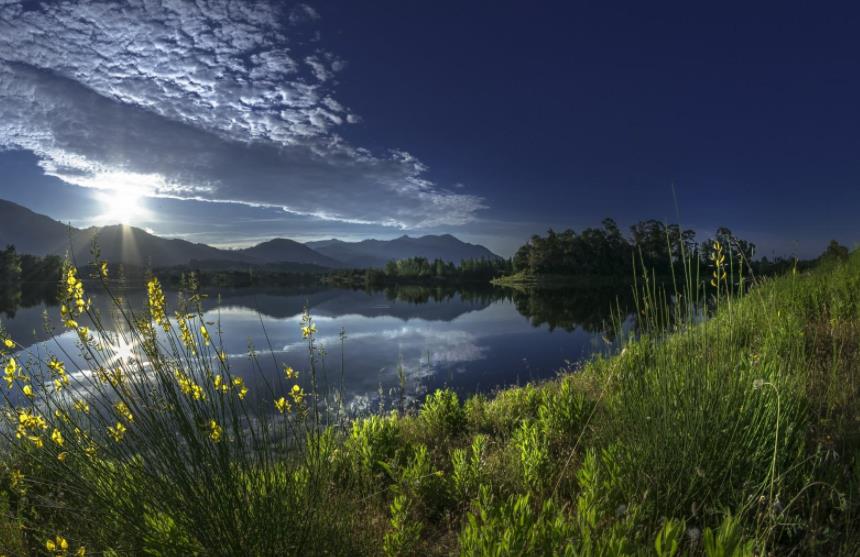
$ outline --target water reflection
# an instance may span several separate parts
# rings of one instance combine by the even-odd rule
[[[264,374],[277,374],[282,363],[303,371],[307,366],[307,350],[299,332],[302,309],[307,305],[317,322],[319,343],[326,352],[318,381],[323,390],[342,386],[345,401],[354,412],[381,404],[389,406],[399,397],[401,367],[406,379],[406,396],[413,399],[442,385],[466,394],[551,376],[561,367],[610,348],[605,339],[610,307],[617,303],[626,304],[623,293],[612,291],[514,291],[490,288],[467,290],[415,287],[371,291],[324,288],[306,288],[285,290],[239,289],[210,292],[204,302],[204,319],[223,331],[222,342],[233,371],[243,376],[252,393],[266,391],[248,353],[257,350]],[[87,369],[86,361],[77,355],[76,336],[61,329],[58,309],[49,302],[8,312],[2,323],[10,335],[27,348],[21,358],[65,353],[69,369]],[[130,308],[144,308],[145,292],[139,288],[120,292]],[[106,317],[113,313],[113,304],[106,295],[94,295],[94,308]],[[107,318],[110,327],[119,327],[120,320]]]

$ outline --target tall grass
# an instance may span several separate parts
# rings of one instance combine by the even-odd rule
[[[640,274],[635,335],[619,332],[620,354],[596,359],[554,380],[460,400],[452,391],[436,391],[417,409],[344,420],[341,396],[319,387],[322,360],[312,316],[305,314],[300,331],[309,353],[305,369],[282,368],[271,352],[252,353],[255,377],[237,375],[222,352],[219,322],[205,322],[196,286],[190,281],[175,304],[166,300],[157,281],[149,282],[149,306],[140,312],[116,296],[102,266],[94,268],[104,294],[114,298],[119,328],[92,310],[76,270],[68,265],[63,285],[63,322],[77,337],[88,369],[68,370],[51,358],[15,361],[13,338],[2,358],[7,377],[0,476],[0,554],[105,555],[654,555],[850,554],[857,545],[860,440],[855,433],[860,414],[860,253],[845,262],[829,262],[812,272],[756,282],[722,245],[705,270],[687,253],[673,291],[666,293]]]

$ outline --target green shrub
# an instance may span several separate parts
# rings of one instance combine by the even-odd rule
[[[576,533],[572,521],[557,504],[550,500],[537,507],[530,495],[512,495],[506,500],[500,503],[495,500],[487,486],[481,486],[480,494],[459,536],[460,554],[464,557],[511,557],[529,555],[548,555],[572,557],[577,554],[575,542]]]
[[[418,550],[422,529],[422,524],[412,518],[411,508],[408,497],[404,494],[400,494],[395,497],[390,506],[390,530],[385,533],[383,541],[383,550],[386,557],[405,557],[418,554]]]
[[[346,447],[350,454],[354,456],[353,460],[361,477],[370,478],[380,477],[385,471],[384,464],[393,460],[402,446],[399,423],[397,416],[393,414],[387,416],[380,416],[372,415],[366,418],[353,421],[351,434],[346,443]]]
[[[423,405],[419,412],[418,418],[430,440],[442,441],[463,434],[465,427],[465,413],[456,394],[450,390],[437,389],[433,394],[427,396]]]
[[[471,445],[468,449],[459,448],[454,450],[452,454],[452,480],[455,493],[461,502],[469,501],[478,495],[478,489],[487,479],[486,463],[487,439],[483,434],[474,435]]]

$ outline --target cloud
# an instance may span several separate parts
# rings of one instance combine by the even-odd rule
[[[427,168],[410,154],[394,149],[386,153],[374,153],[345,141],[336,130],[361,119],[335,98],[336,76],[346,62],[314,45],[316,33],[308,27],[320,14],[303,3],[288,9],[279,2],[144,0],[125,2],[87,1],[50,3],[35,9],[7,0],[0,4],[0,148],[30,150],[38,156],[45,172],[71,184],[91,188],[129,188],[145,195],[280,208],[287,212],[327,220],[410,228],[465,224],[484,206],[482,198],[441,187],[426,177]]]

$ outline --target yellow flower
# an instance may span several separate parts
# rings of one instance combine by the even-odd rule
[[[68,453],[64,451],[62,452],[60,452],[57,456],[58,461],[63,462],[65,461],[68,455]]]
[[[286,378],[289,379],[296,379],[298,376],[298,372],[297,372],[290,366],[284,365],[284,373]]]
[[[311,322],[307,325],[302,327],[301,331],[302,329],[303,338],[308,338],[315,334],[317,330],[315,326]]]
[[[211,343],[211,338],[207,329],[205,325],[201,325],[200,328],[200,332],[205,344],[208,345]]]
[[[232,380],[232,385],[234,389],[238,391],[237,395],[240,400],[243,400],[247,394],[248,390],[244,383],[242,377],[234,377]]]
[[[212,418],[209,423],[209,436],[212,441],[217,443],[221,440],[223,432],[223,428]]]
[[[13,387],[15,379],[18,378],[18,373],[17,375],[18,368],[16,360],[13,358],[9,358],[4,370],[4,378],[7,382],[7,386],[10,390]]]
[[[48,552],[50,552],[58,556],[62,555],[66,555],[69,548],[69,544],[65,538],[57,534],[54,539],[47,539],[45,546]]]
[[[61,447],[64,445],[64,439],[62,434],[60,430],[55,428],[51,435],[51,440],[57,445]]]
[[[222,375],[215,375],[213,379],[213,383],[216,390],[223,393],[227,393],[229,389],[228,385],[224,381]]]
[[[48,363],[48,367],[54,375],[61,377],[66,375],[65,367],[63,362],[59,360],[54,356],[51,356]]]
[[[114,407],[117,413],[128,422],[134,422],[134,417],[127,405],[123,402],[120,401],[115,404]]]
[[[182,340],[185,347],[195,355],[197,354],[194,338],[188,325],[188,317],[178,312],[177,311],[176,316],[177,323],[180,330]]]
[[[108,266],[107,262],[101,262],[99,269],[100,275],[102,279],[107,279],[108,277]]]
[[[162,288],[158,279],[153,277],[147,284],[149,307],[152,318],[167,333],[170,329],[170,324],[166,314],[166,303],[164,294]]]
[[[25,385],[22,387],[22,391],[25,396],[31,399],[34,398],[34,393],[32,387],[29,385]]]
[[[301,404],[305,394],[300,386],[296,384],[292,388],[290,394],[296,404]]]
[[[278,411],[282,414],[290,410],[290,404],[285,397],[281,397],[275,401],[275,406]]]
[[[115,426],[111,426],[107,428],[109,435],[118,443],[122,441],[127,430],[127,429],[121,422],[117,422]]]
[[[86,549],[84,546],[80,546],[73,556],[78,557],[85,557],[86,555]]]
[[[6,347],[7,348],[11,349],[15,347],[15,342],[8,338],[4,340],[4,344]]]
[[[176,376],[181,392],[195,400],[205,400],[205,394],[202,387],[198,385],[187,376],[178,370]]]

